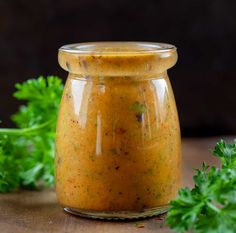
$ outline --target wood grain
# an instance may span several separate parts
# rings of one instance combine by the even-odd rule
[[[118,221],[114,222],[93,220],[86,219],[73,216],[66,213],[58,206],[55,194],[53,190],[46,190],[42,191],[21,191],[16,193],[4,194],[0,194],[0,233],[55,233],[53,232],[61,233],[77,232],[90,233],[113,233],[117,232],[122,233],[135,233],[139,232],[144,233],[167,233],[171,232],[165,224],[164,221],[164,217],[155,217],[148,219],[138,221],[144,224],[144,228],[138,228],[135,224],[137,221],[129,222],[124,222]],[[183,182],[185,186],[191,186],[193,185],[192,181],[193,167],[200,167],[202,162],[205,161],[211,164],[217,164],[217,160],[211,155],[210,150],[219,139],[220,138],[205,138],[201,139],[183,139]]]

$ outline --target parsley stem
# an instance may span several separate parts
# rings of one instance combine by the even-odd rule
[[[213,211],[217,213],[220,213],[221,210],[211,203],[209,202],[207,202],[207,206]]]
[[[45,122],[41,124],[37,125],[27,128],[15,128],[17,129],[11,128],[0,128],[0,134],[11,135],[13,135],[18,136],[16,135],[30,134],[35,132],[46,127],[52,123],[54,119],[52,121],[52,119],[50,120]]]

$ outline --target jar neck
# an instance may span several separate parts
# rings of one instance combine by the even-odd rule
[[[69,73],[68,78],[77,80],[86,81],[92,82],[100,84],[107,84],[111,83],[112,85],[119,84],[133,83],[138,82],[149,81],[159,79],[166,79],[168,76],[167,71],[164,71],[163,73],[151,75],[143,75],[117,76],[113,76],[105,75],[107,76],[95,75],[91,75],[77,74]]]

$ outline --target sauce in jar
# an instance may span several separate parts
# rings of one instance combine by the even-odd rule
[[[150,216],[165,212],[168,208],[169,201],[175,197],[180,186],[181,174],[181,146],[179,125],[175,102],[170,83],[166,71],[175,64],[177,57],[176,48],[171,45],[156,43],[118,42],[100,42],[96,43],[86,43],[63,46],[59,51],[59,63],[69,73],[60,107],[57,129],[55,167],[56,165],[56,190],[59,203],[69,212],[83,216],[97,218],[120,219]]]

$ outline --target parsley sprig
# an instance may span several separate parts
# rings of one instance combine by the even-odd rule
[[[194,178],[195,185],[193,189],[185,188],[180,189],[178,197],[175,200],[171,201],[171,207],[167,217],[167,222],[173,230],[180,233],[185,232],[190,230],[194,232],[203,233],[236,233],[236,155],[236,140],[231,144],[227,144],[222,140],[216,144],[213,154],[219,158],[221,162],[221,167],[219,168],[214,166],[210,167],[203,162],[202,169],[196,171]]]
[[[17,91],[13,95],[20,100],[26,101],[26,104],[21,106],[19,110],[12,118],[18,128],[0,128],[0,192],[8,192],[17,189],[21,187],[33,189],[37,188],[40,186],[49,186],[53,185],[54,179],[54,170],[53,166],[54,154],[54,149],[55,131],[58,109],[63,89],[62,81],[58,77],[52,76],[48,76],[47,78],[41,77],[29,80],[21,84],[16,84]]]

